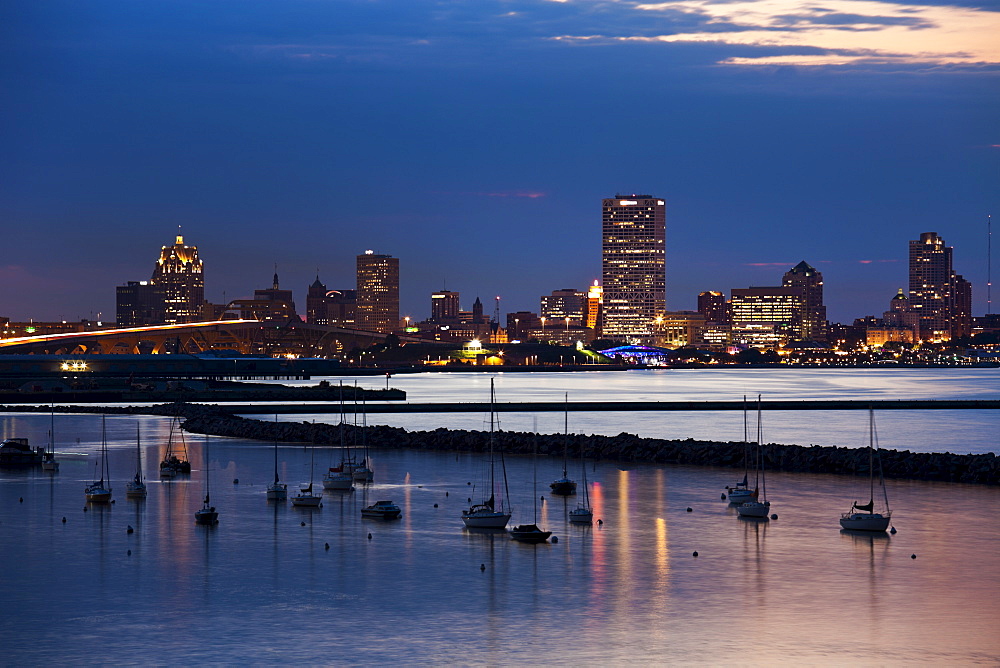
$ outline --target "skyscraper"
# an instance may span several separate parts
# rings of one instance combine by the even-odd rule
[[[161,255],[154,269],[150,282],[161,289],[164,295],[164,321],[169,324],[191,322],[196,322],[203,319],[204,300],[204,285],[203,264],[198,255],[197,247],[184,245],[183,235],[177,234],[174,245],[161,247]]]
[[[802,338],[802,314],[805,309],[805,300],[804,289],[800,287],[754,287],[732,290],[730,304],[731,316],[731,339],[733,344],[748,347],[776,349],[790,341]]]
[[[388,255],[376,254],[371,249],[357,256],[357,290],[356,313],[358,327],[363,330],[385,333],[391,333],[399,330],[399,268],[398,259]]]
[[[934,232],[920,234],[920,239],[909,241],[909,278],[910,308],[914,315],[921,340],[944,340],[969,334],[971,330],[971,284],[954,272],[952,262],[953,248],[945,246],[945,241]]]
[[[783,275],[783,283],[784,287],[797,287],[802,288],[804,301],[799,334],[800,339],[811,341],[827,341],[827,330],[826,309],[823,303],[823,278],[821,273],[803,260]]]
[[[619,341],[650,342],[655,338],[655,321],[665,313],[665,201],[648,195],[618,196],[602,200],[602,237],[603,337]]]
[[[545,295],[540,298],[540,314],[555,325],[564,323],[567,317],[572,324],[579,325],[583,322],[586,305],[586,294],[576,289],[563,289],[554,291],[549,295]]]

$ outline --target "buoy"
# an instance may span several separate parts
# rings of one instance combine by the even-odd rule
[[[545,499],[544,495],[543,494],[540,498],[540,501],[544,503]]]
[[[602,519],[598,519],[597,521],[598,525],[602,525],[603,524],[603,520]]]
[[[470,497],[467,499],[470,504],[471,502],[471,497]]]
[[[449,496],[449,492],[447,490],[445,495],[446,495],[447,498]]]
[[[19,497],[19,503],[23,503],[23,497]]]
[[[62,518],[62,523],[66,523],[67,520],[65,516],[63,517]]]
[[[128,556],[131,556],[132,552],[131,550],[128,550],[127,553]]]
[[[87,512],[89,508],[85,507],[83,508],[83,512]]]
[[[485,571],[486,568],[484,563],[481,563],[480,569],[481,571]]]
[[[692,508],[691,507],[687,507],[686,510],[686,512],[693,512]]]
[[[438,504],[436,502],[433,506],[434,508],[438,508]]]
[[[915,554],[911,554],[911,559],[915,559],[917,558]]]
[[[117,503],[116,502],[116,500],[112,499],[110,503],[113,504]]]
[[[233,484],[239,484],[239,479],[234,477]]]
[[[775,513],[770,516],[770,517],[772,520],[776,520],[778,519],[778,515]]]
[[[368,540],[371,540],[373,537],[371,533],[369,532],[367,535]]]
[[[306,523],[303,520],[301,523],[300,521],[300,526],[304,527],[305,525],[306,527]]]
[[[896,534],[897,532],[897,530],[893,527],[891,527],[890,532],[890,534]]]
[[[127,534],[130,534],[134,533],[134,530],[132,526],[128,524],[127,529]]]
[[[724,500],[727,498],[725,493],[721,494],[721,499]]]
[[[421,485],[416,486],[419,488],[420,488],[424,487]]]
[[[693,552],[693,557],[698,557],[699,555],[700,554],[696,551]]]
[[[471,485],[471,482],[467,482],[467,485]]]
[[[558,538],[557,536],[553,536],[551,539],[551,542],[554,543],[558,543]]]
[[[330,547],[329,543],[325,543],[325,550],[329,550],[330,548]]]

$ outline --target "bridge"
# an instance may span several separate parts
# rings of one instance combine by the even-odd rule
[[[0,353],[34,354],[83,354],[198,353],[214,350],[234,350],[242,354],[262,354],[270,356],[328,357],[342,357],[355,347],[365,348],[384,341],[388,335],[376,332],[305,323],[300,320],[274,321],[244,320],[240,319],[98,330],[13,338],[0,340]],[[429,343],[425,340],[415,337],[399,336],[400,342]]]

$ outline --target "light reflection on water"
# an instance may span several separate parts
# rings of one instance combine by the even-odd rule
[[[203,439],[188,437],[193,475],[170,482],[150,481],[150,497],[142,503],[124,499],[124,482],[133,469],[135,417],[108,418],[117,504],[83,511],[83,486],[92,473],[90,457],[65,458],[60,473],[0,471],[0,552],[5,622],[25,631],[5,634],[4,664],[117,663],[554,664],[608,663],[886,664],[994,661],[1000,654],[1000,544],[994,531],[1000,488],[890,480],[896,536],[842,534],[836,522],[856,494],[857,479],[776,473],[767,479],[776,522],[741,521],[719,497],[734,471],[679,467],[588,465],[592,504],[603,523],[580,527],[567,523],[577,498],[544,497],[538,521],[560,539],[556,545],[522,546],[502,534],[466,532],[459,520],[479,459],[466,454],[374,451],[376,483],[371,489],[324,497],[324,508],[312,511],[266,502],[263,488],[274,470],[271,445],[213,438],[210,464],[213,501],[221,513],[218,527],[197,527],[192,520],[204,490]],[[532,517],[532,468],[537,465],[539,489],[561,474],[561,461],[507,457],[516,523]],[[281,476],[291,487],[308,480],[310,452],[299,444],[280,447]],[[145,472],[154,474],[170,422],[161,418],[137,418],[143,424]],[[384,497],[403,507],[403,520],[386,523],[360,519],[360,508]],[[100,434],[99,416],[57,419],[57,433]]]

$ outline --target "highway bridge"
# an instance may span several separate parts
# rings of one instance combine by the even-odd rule
[[[307,323],[297,319],[283,321],[230,320],[111,329],[0,339],[0,353],[34,354],[123,354],[198,353],[214,350],[233,350],[245,355],[260,354],[271,356],[342,357],[355,347],[364,348],[385,341],[387,334]],[[401,342],[429,343],[417,337],[399,336]]]

